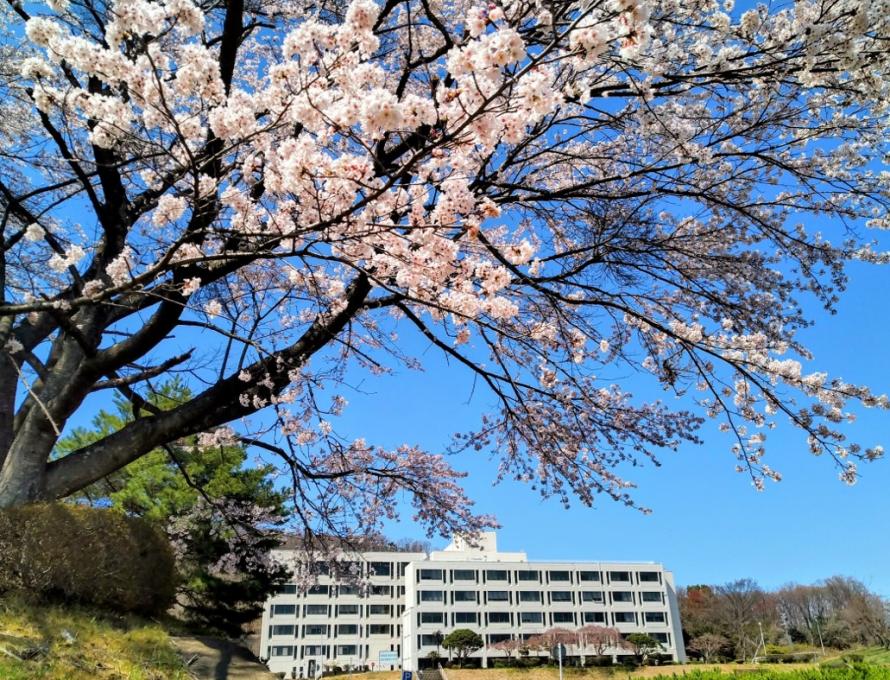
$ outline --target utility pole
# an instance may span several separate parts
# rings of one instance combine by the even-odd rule
[[[819,637],[820,645],[823,658],[825,655],[825,649],[821,631],[821,627],[819,623],[819,619],[817,616],[815,620],[817,631]]]
[[[760,640],[752,658],[752,662],[757,663],[757,651],[762,648],[765,654],[765,640],[762,628],[762,623],[758,620],[758,626],[760,634]]]
[[[563,680],[563,653],[564,645],[561,643],[557,643],[558,658],[559,668],[559,680]]]

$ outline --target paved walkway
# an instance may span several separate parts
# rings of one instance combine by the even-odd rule
[[[198,636],[178,636],[171,638],[187,664],[190,671],[199,680],[277,680],[278,676],[272,673],[245,648],[235,643],[218,638]]]

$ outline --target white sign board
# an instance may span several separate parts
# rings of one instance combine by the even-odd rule
[[[399,665],[399,656],[398,652],[394,651],[379,651],[379,662],[380,666],[393,665]]]

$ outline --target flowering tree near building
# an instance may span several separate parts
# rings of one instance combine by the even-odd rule
[[[496,651],[500,651],[504,653],[505,658],[511,658],[513,654],[523,648],[524,644],[522,640],[509,638],[489,645],[489,648]]]
[[[455,471],[442,456],[407,444],[392,450],[340,434],[330,422],[347,404],[337,389],[348,372],[385,373],[398,365],[419,366],[397,334],[415,332],[488,391],[492,407],[476,431],[461,434],[457,446],[498,451],[501,476],[526,481],[546,495],[591,504],[598,492],[634,504],[619,468],[692,440],[704,417],[717,418],[731,435],[736,465],[759,485],[780,475],[764,460],[764,434],[780,420],[802,429],[812,451],[833,458],[846,482],[856,480],[856,462],[882,453],[846,440],[842,425],[855,405],[887,407],[887,398],[802,366],[811,357],[796,335],[808,323],[800,301],[809,295],[830,309],[844,286],[846,261],[882,261],[859,228],[887,227],[890,175],[880,170],[886,152],[890,16],[881,2],[803,0],[771,14],[763,5],[740,14],[727,3],[624,0],[544,3],[528,0],[479,5],[461,0],[355,0],[351,2],[140,0],[48,0],[47,7],[14,2],[5,7],[5,42],[25,43],[0,70],[3,106],[23,113],[3,120],[0,349],[0,506],[68,496],[166,443],[200,433],[203,443],[235,441],[261,447],[281,460],[302,524],[328,534],[377,530],[401,491],[412,497],[417,518],[433,532],[473,531],[493,522],[473,513]],[[67,424],[93,394],[114,390],[133,403],[134,422],[57,460],[50,455]],[[177,407],[159,413],[146,398],[154,379],[189,371],[197,393]],[[669,395],[690,394],[688,411],[637,398],[617,382],[631,370],[650,375]]]
[[[589,649],[598,657],[605,655],[607,651],[619,649],[623,646],[624,642],[619,630],[611,627],[592,625],[586,625],[577,630],[579,645],[582,651]]]

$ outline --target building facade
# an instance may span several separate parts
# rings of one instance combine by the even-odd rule
[[[444,550],[426,553],[369,552],[354,556],[356,574],[362,584],[342,583],[327,575],[320,575],[317,584],[302,593],[292,584],[268,600],[263,614],[261,648],[270,670],[296,678],[315,678],[326,667],[367,667],[378,670],[415,670],[430,652],[446,653],[441,648],[441,637],[458,628],[468,628],[482,635],[485,646],[473,655],[485,666],[490,658],[504,656],[490,646],[507,639],[525,640],[552,628],[576,629],[588,625],[609,626],[625,635],[641,632],[652,636],[675,661],[685,662],[673,575],[656,563],[571,562],[529,562],[524,552],[498,552],[494,533],[487,533],[475,548],[458,538]],[[630,653],[617,647],[609,652],[615,656]]]

